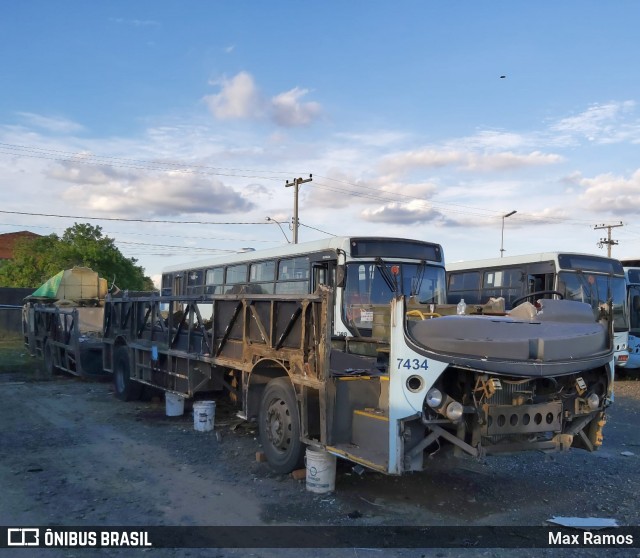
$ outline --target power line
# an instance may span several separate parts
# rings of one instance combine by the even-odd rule
[[[165,234],[161,232],[149,233],[134,232],[130,231],[105,230],[103,234],[110,235],[116,235],[145,236],[157,238],[158,237],[175,239],[216,241],[239,242],[272,243],[277,241],[271,240],[248,238],[237,238],[210,236],[190,236],[170,234]],[[30,229],[44,229],[56,231],[65,231],[67,227],[57,227],[38,225],[28,225]],[[22,228],[26,225],[11,223],[0,223],[0,226],[4,226],[18,228]],[[186,246],[184,248],[188,249],[190,247]]]
[[[165,172],[172,171],[190,174],[198,174],[261,179],[280,181],[280,177],[256,175],[230,174],[231,173],[257,173],[280,174],[292,174],[284,171],[264,171],[253,169],[240,169],[171,162],[155,161],[140,159],[133,159],[96,155],[88,153],[63,151],[0,143],[0,153],[9,155],[48,160],[68,162],[95,166],[106,165],[117,168],[130,168],[142,170],[152,170]]]
[[[251,169],[240,169],[199,165],[188,165],[183,163],[154,161],[94,155],[80,152],[74,152],[32,147],[14,144],[0,143],[0,153],[49,160],[71,162],[79,164],[96,166],[107,165],[118,168],[129,168],[164,172],[171,171],[192,174],[207,174],[221,176],[261,179],[278,181],[282,178],[272,176],[232,174],[228,172],[264,173],[275,174],[300,174],[283,171],[263,171]],[[356,197],[367,198],[388,203],[405,199],[415,200],[427,203],[424,199],[400,193],[395,193],[329,177],[320,177],[327,180],[371,191],[377,195],[326,186],[323,188]],[[432,206],[445,208],[449,205],[456,206],[499,215],[500,211],[491,210],[456,204],[447,204],[439,203]],[[456,211],[446,209],[450,212]]]
[[[307,225],[303,223],[299,222],[299,225],[328,235],[336,237],[337,235],[317,228]]]
[[[213,225],[265,225],[270,224],[265,222],[222,222],[200,221],[181,221],[165,220],[143,219],[118,218],[108,217],[101,217],[79,216],[37,213],[0,210],[0,213],[7,214],[61,218],[89,220],[117,221],[126,222],[153,223],[163,223],[183,225],[186,224]]]
[[[265,175],[286,174],[300,174],[287,171],[246,169],[200,165],[163,161],[103,156],[79,152],[74,152],[26,146],[14,144],[0,143],[0,154],[37,158],[48,160],[71,162],[79,164],[96,166],[107,165],[118,168],[129,168],[162,172],[177,172],[191,174],[199,174],[281,181],[280,177]],[[351,189],[339,188],[317,182],[313,183],[316,188],[387,203],[399,202],[408,200],[420,202],[421,206],[439,211],[444,214],[452,213],[472,216],[493,217],[500,218],[502,211],[481,208],[462,204],[427,201],[423,198],[397,192],[390,192],[364,185],[320,175],[315,175],[318,178],[366,191],[357,193]],[[517,221],[531,223],[555,221],[569,224],[580,223],[586,224],[591,222],[585,220],[548,216],[541,218],[520,211]],[[187,224],[245,224],[243,223],[214,223],[193,221],[195,222],[180,222]],[[158,222],[179,223],[174,221],[140,220],[137,222]],[[234,173],[253,173],[251,174],[232,174]]]

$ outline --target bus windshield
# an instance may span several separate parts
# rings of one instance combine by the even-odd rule
[[[387,305],[396,293],[406,296],[413,296],[422,304],[440,304],[446,302],[445,279],[445,270],[440,267],[411,263],[388,263],[379,261],[377,262],[352,262],[347,264],[346,283],[343,300],[343,312],[348,322],[360,330],[371,328],[372,314],[371,305]],[[392,267],[397,267],[397,274],[393,274]]]
[[[640,285],[630,285],[628,294],[629,296],[630,324],[630,332],[636,336],[640,335]]]
[[[628,330],[629,324],[626,302],[626,287],[625,280],[620,277],[614,277],[586,272],[569,272],[563,271],[558,274],[558,290],[564,295],[565,299],[585,302],[591,305],[597,317],[599,309],[605,306],[610,297],[613,302],[614,331]]]

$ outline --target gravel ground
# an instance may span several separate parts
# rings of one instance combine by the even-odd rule
[[[60,376],[46,382],[27,367],[0,368],[0,479],[3,497],[0,501],[0,525],[65,525],[84,526],[135,525],[208,526],[307,525],[319,529],[335,526],[496,526],[549,526],[548,519],[555,516],[614,518],[621,526],[640,526],[638,504],[640,461],[640,381],[627,379],[616,382],[616,400],[606,425],[604,446],[595,454],[577,450],[561,454],[526,453],[514,456],[489,457],[481,461],[435,457],[429,471],[397,478],[371,472],[357,474],[350,463],[339,460],[334,494],[316,494],[306,491],[304,481],[272,473],[266,464],[255,460],[259,445],[254,425],[239,421],[222,401],[217,402],[214,432],[195,432],[190,412],[181,417],[167,417],[162,399],[127,404],[116,400],[110,384]],[[301,551],[274,549],[147,549],[153,556],[266,556],[299,555]],[[465,549],[465,555],[490,556],[600,556],[601,549]],[[74,549],[21,550],[19,556],[135,556],[144,551],[127,549],[80,550]],[[304,549],[305,557],[382,556],[381,549],[352,548],[348,549]],[[462,549],[384,549],[384,556],[458,556]],[[640,556],[640,549],[606,550],[612,556]],[[12,557],[18,553],[11,549],[0,552]]]

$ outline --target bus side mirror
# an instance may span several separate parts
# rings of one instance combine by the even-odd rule
[[[346,277],[345,266],[343,265],[338,265],[336,269],[336,287],[337,287],[341,288],[345,286],[345,281]]]
[[[634,297],[633,295],[632,306],[634,311],[636,312],[640,311],[640,295],[635,295]]]

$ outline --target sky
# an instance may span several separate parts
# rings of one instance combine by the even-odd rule
[[[272,248],[292,240],[294,189],[285,182],[313,177],[299,188],[299,242],[339,235],[372,235],[423,239],[443,245],[446,261],[468,260],[513,255],[560,250],[607,255],[607,230],[594,227],[611,224],[614,258],[640,258],[640,33],[640,3],[631,0],[499,1],[391,0],[260,1],[256,0],[99,2],[26,0],[4,4],[0,28],[0,233],[22,231],[60,235],[76,222],[96,225],[155,279],[164,267],[250,248]]]

